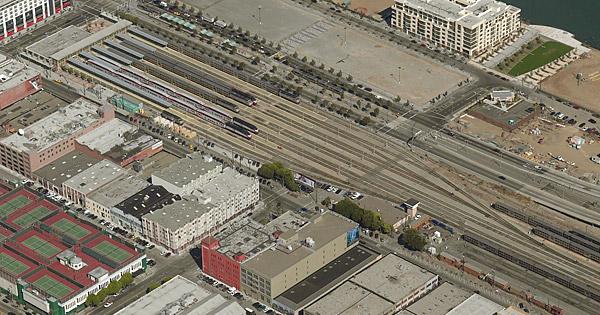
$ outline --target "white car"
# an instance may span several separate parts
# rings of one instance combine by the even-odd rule
[[[108,302],[104,304],[104,308],[107,308],[111,306],[112,304],[113,306],[113,302]]]
[[[333,186],[330,186],[327,190],[328,192],[332,192],[337,191],[337,188]]]

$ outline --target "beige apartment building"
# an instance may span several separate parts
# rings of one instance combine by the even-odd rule
[[[359,229],[358,224],[333,212],[326,212],[321,215],[306,222],[298,222],[303,225],[298,229],[291,229],[281,233],[273,232],[277,240],[277,245],[266,250],[241,264],[241,291],[250,296],[265,303],[271,304],[273,299],[332,261],[356,245],[358,240]]]
[[[493,52],[514,36],[521,27],[520,9],[495,0],[395,0],[391,24],[404,32],[416,38],[427,42],[435,46],[450,50],[469,58],[473,58],[487,52]]]

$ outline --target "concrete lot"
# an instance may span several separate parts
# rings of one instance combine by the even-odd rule
[[[242,1],[236,0],[184,0],[184,2],[201,9],[202,12],[217,18],[222,19],[237,26],[241,26],[252,33],[258,34],[272,41],[280,41],[298,31],[318,21],[320,17],[315,14],[301,9],[285,1],[275,0],[246,0]],[[260,14],[260,19],[261,23],[259,23],[259,6],[261,7]]]
[[[314,39],[297,48],[298,54],[307,56],[336,69],[353,75],[356,81],[361,81],[380,88],[387,94],[400,97],[418,105],[422,105],[438,95],[452,88],[467,77],[461,74],[425,59],[413,56],[365,32],[352,29],[344,30],[344,26],[335,26]],[[346,36],[346,40],[344,44],[344,36]]]
[[[591,50],[588,57],[583,57],[573,62],[553,76],[541,83],[542,89],[547,92],[563,98],[595,112],[600,112],[600,100],[598,92],[600,88],[600,51],[596,50]],[[575,75],[582,72],[584,80],[578,85]]]

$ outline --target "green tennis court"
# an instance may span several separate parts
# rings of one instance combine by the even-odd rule
[[[25,271],[29,269],[29,266],[21,262],[9,255],[5,253],[0,253],[0,267],[14,275],[18,275]]]
[[[0,205],[0,217],[3,217],[8,215],[20,208],[31,203],[31,200],[24,196],[20,195],[18,196],[17,196],[11,200]]]
[[[59,231],[76,240],[79,240],[90,234],[90,231],[71,221],[65,218],[63,218],[50,225],[54,228]]]
[[[74,290],[62,283],[46,275],[44,275],[32,283],[32,284],[45,292],[58,299],[61,299],[69,295]]]
[[[58,254],[61,250],[57,247],[50,243],[42,239],[34,235],[21,242],[24,245],[34,251],[45,257],[49,258]]]
[[[52,212],[52,211],[46,208],[46,207],[41,206],[33,209],[19,217],[13,220],[13,222],[21,227],[27,227],[43,218]]]
[[[94,250],[103,255],[116,262],[121,262],[126,260],[132,256],[129,252],[114,245],[107,241],[103,241],[93,247]]]

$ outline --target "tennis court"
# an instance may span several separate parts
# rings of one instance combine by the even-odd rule
[[[52,296],[60,300],[61,299],[67,296],[75,290],[62,283],[54,279],[47,275],[44,275],[32,283],[35,286]]]
[[[114,261],[119,263],[124,261],[128,259],[132,256],[129,252],[113,244],[108,241],[102,241],[92,248],[93,250]]]
[[[25,206],[32,202],[31,200],[24,196],[20,195],[19,195],[8,201],[0,205],[0,217],[4,217],[10,214],[16,210]]]
[[[90,231],[89,231],[78,224],[73,222],[66,218],[63,218],[50,225],[54,228],[60,232],[76,240],[80,240],[90,234]]]
[[[5,253],[0,253],[0,267],[5,270],[14,275],[19,275],[23,272],[29,269],[29,266],[9,255]]]
[[[27,227],[43,218],[52,212],[52,211],[45,207],[41,206],[35,208],[20,216],[13,220],[13,224],[14,223],[21,227]]]
[[[44,240],[35,235],[34,235],[22,241],[21,243],[32,250],[45,257],[48,258],[52,257],[62,251],[60,249],[47,241]]]

